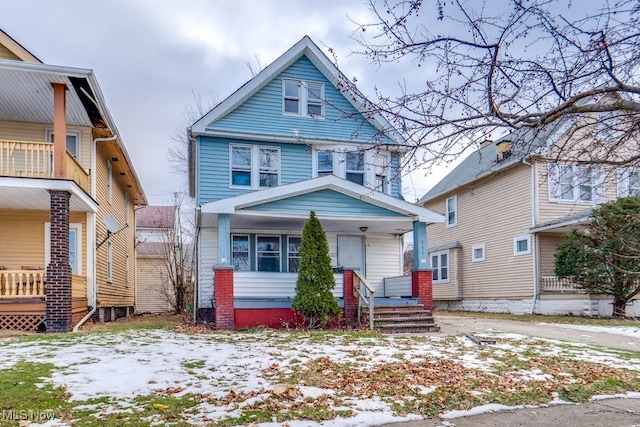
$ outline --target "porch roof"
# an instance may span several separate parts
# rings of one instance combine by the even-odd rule
[[[73,180],[59,179],[25,178],[18,177],[0,177],[0,209],[39,210],[49,211],[51,207],[49,190],[67,191],[71,193],[70,206],[70,211],[91,212],[97,212],[98,208],[98,203],[94,200],[85,192]]]
[[[571,229],[590,222],[591,220],[590,214],[592,209],[591,208],[563,217],[555,219],[544,224],[537,225],[529,230],[533,233],[544,232],[563,233]]]
[[[248,193],[204,204],[201,206],[202,222],[204,227],[216,225],[218,214],[232,214],[231,226],[235,228],[264,229],[301,229],[311,210],[315,210],[327,231],[362,231],[365,227],[369,232],[402,233],[412,230],[414,220],[428,224],[444,222],[443,216],[430,210],[380,192],[365,187],[332,175],[321,177]],[[346,206],[334,202],[330,205],[322,205],[318,203],[311,203],[299,209],[291,209],[283,201],[296,199],[300,200],[300,196],[315,194],[324,194],[325,201],[327,190],[337,193],[338,198],[353,200],[372,209],[361,209],[359,213],[347,211]],[[268,205],[271,209],[259,209]]]

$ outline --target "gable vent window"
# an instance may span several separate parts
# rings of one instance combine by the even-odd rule
[[[305,116],[309,117],[318,118],[324,117],[324,83],[308,81],[288,79],[283,79],[283,110],[284,114]]]

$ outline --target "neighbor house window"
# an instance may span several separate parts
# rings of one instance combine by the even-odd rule
[[[602,112],[598,112],[598,138],[604,140],[611,141],[616,139],[618,135],[618,120],[616,111],[604,111]]]
[[[388,182],[388,172],[389,160],[388,156],[381,154],[375,154],[374,157],[375,190],[385,193],[388,193],[389,189]]]
[[[283,79],[283,113],[288,114],[299,115],[311,117],[324,117],[324,83],[308,81],[288,79]]]
[[[592,204],[604,200],[604,171],[600,168],[590,166],[586,166],[559,164],[552,164],[549,168],[548,178],[549,184],[549,200],[554,201],[575,202],[579,203]]]
[[[630,170],[622,168],[618,170],[618,197],[622,197],[633,196],[640,197],[640,171],[636,170]]]
[[[430,253],[431,258],[432,278],[433,282],[448,282],[449,280],[448,269],[449,271],[449,251],[441,251],[441,252]]]
[[[364,153],[360,152],[346,152],[346,180],[362,185],[364,185]]]
[[[69,223],[69,262],[72,273],[78,275],[82,274],[82,224],[78,223]],[[51,230],[51,222],[45,222],[45,263],[47,266],[50,262]]]
[[[446,223],[447,227],[449,227],[457,225],[457,196],[453,196],[446,200]]]
[[[334,169],[333,152],[331,151],[317,151],[317,166],[318,176],[323,176],[330,175],[334,173]]]
[[[232,260],[233,266],[235,271],[250,271],[249,244],[249,235],[232,235]]]
[[[80,131],[67,131],[66,140],[66,149],[74,158],[78,160],[80,155],[80,147],[81,135]],[[54,139],[53,129],[47,129],[47,141],[53,143]]]
[[[111,162],[107,161],[107,197],[108,203],[112,203],[112,196],[113,178],[112,167]]]
[[[274,272],[280,272],[280,236],[257,236],[257,243],[256,247],[257,259],[257,271]]]
[[[231,186],[238,187],[261,188],[278,186],[280,173],[280,149],[277,147],[267,147],[236,145],[230,145],[230,151],[231,161],[230,182]]]
[[[472,247],[472,262],[476,262],[485,261],[485,244],[484,243],[482,244],[473,245]]]
[[[288,272],[298,272],[301,257],[300,254],[301,236],[288,236]]]
[[[112,243],[109,239],[107,242],[107,279],[106,277],[107,282],[112,282],[113,280],[113,254]]]
[[[514,255],[523,255],[531,253],[531,235],[525,235],[519,236],[514,238]]]

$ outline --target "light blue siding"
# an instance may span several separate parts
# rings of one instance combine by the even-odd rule
[[[281,185],[288,184],[312,178],[312,161],[310,148],[299,144],[258,143],[254,141],[250,141],[205,137],[198,137],[198,169],[197,173],[198,181],[197,203],[201,204],[225,198],[240,195],[257,189],[248,189],[229,188],[229,144],[243,144],[280,147],[280,159],[281,163],[280,176]]]
[[[244,209],[250,211],[273,212],[302,213],[306,214],[312,209],[319,215],[353,216],[380,217],[404,217],[404,215],[383,208],[331,190],[322,190],[305,194],[252,207]]]
[[[304,55],[243,104],[227,115],[208,126],[209,130],[239,131],[260,134],[322,139],[367,143],[395,143],[391,139],[383,135],[363,117],[331,83],[316,68]],[[309,81],[323,82],[325,87],[325,118],[316,119],[307,117],[286,115],[282,111],[282,78],[292,78]]]

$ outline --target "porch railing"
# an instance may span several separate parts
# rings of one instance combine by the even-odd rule
[[[9,176],[37,178],[53,178],[54,174],[54,168],[53,161],[54,155],[53,151],[54,147],[52,143],[42,142],[35,142],[11,140],[0,140],[0,175]],[[84,169],[71,154],[67,150],[67,178],[73,180],[86,191],[89,192],[89,176]]]
[[[412,277],[409,275],[402,275],[404,276],[399,276],[384,278],[384,287],[383,291],[384,297],[408,297],[412,296]]]
[[[585,291],[579,288],[571,279],[567,278],[561,278],[554,276],[544,276],[540,278],[540,290],[543,292],[550,292],[573,293],[585,293]]]
[[[0,270],[0,299],[38,298],[45,298],[45,281],[46,279],[44,270]]]
[[[358,270],[353,270],[353,291],[354,297],[358,298],[357,320],[360,324],[361,316],[362,303],[369,308],[369,327],[372,331],[374,328],[374,297],[375,291],[361,274]]]

